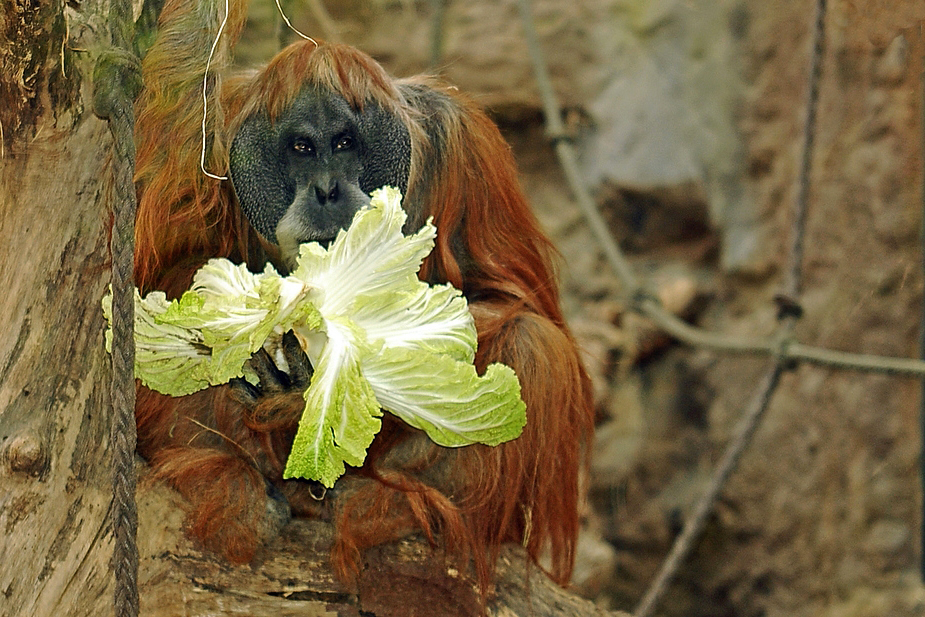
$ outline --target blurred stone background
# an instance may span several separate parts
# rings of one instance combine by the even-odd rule
[[[534,14],[566,121],[576,136],[586,181],[637,271],[672,310],[699,325],[729,334],[768,335],[775,329],[774,294],[779,290],[802,140],[814,2],[741,0],[534,0]],[[566,310],[595,381],[599,415],[584,536],[574,585],[578,591],[605,606],[630,610],[645,591],[721,453],[766,362],[677,346],[620,303],[620,286],[583,223],[544,135],[541,110],[515,0],[446,1],[441,59],[431,66],[435,2],[426,0],[291,0],[283,4],[296,25],[309,35],[354,44],[378,59],[396,76],[433,71],[479,99],[497,119],[520,162],[524,183],[540,219],[561,249]],[[917,578],[920,551],[919,406],[921,385],[917,380],[805,366],[786,374],[752,446],[723,493],[703,538],[657,614],[674,617],[911,617],[925,615],[925,589]],[[925,5],[917,0],[830,0],[807,234],[804,310],[797,334],[804,343],[857,352],[909,357],[917,355],[923,292],[921,237],[923,198],[922,85]],[[237,60],[245,66],[264,61],[293,36],[278,19],[272,1],[253,2],[253,20]]]

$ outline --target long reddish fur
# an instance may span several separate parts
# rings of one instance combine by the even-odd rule
[[[260,74],[227,80],[211,103],[209,166],[217,173],[227,170],[229,140],[246,115],[262,108],[277,116],[306,84],[314,84],[339,93],[358,108],[371,99],[402,117],[413,137],[412,173],[405,202],[423,217],[433,216],[438,232],[435,249],[420,272],[428,282],[450,282],[467,294],[478,330],[477,368],[498,361],[512,366],[520,378],[529,421],[520,438],[496,447],[437,448],[388,415],[362,467],[340,481],[346,487],[337,498],[334,564],[344,578],[356,574],[362,550],[418,530],[461,562],[471,562],[484,591],[489,585],[499,548],[506,542],[522,543],[535,561],[548,549],[551,577],[564,584],[570,578],[578,532],[579,477],[592,429],[590,385],[559,307],[553,249],[530,210],[520,187],[511,150],[487,116],[452,89],[444,88],[458,110],[447,120],[441,158],[434,154],[416,111],[404,102],[398,87],[373,60],[350,47],[305,41],[282,50]],[[195,24],[187,0],[170,0],[162,13],[162,35],[145,60],[146,89],[138,102],[136,129],[139,202],[136,237],[135,280],[144,293],[158,288],[175,297],[189,286],[194,270],[210,257],[226,257],[261,267],[263,258],[259,239],[242,217],[229,182],[210,179],[199,171],[200,85],[204,51],[212,44]],[[315,505],[302,481],[282,481],[282,469],[303,402],[300,395],[268,396],[255,411],[245,409],[221,386],[181,398],[164,397],[139,385],[137,409],[139,452],[149,460],[157,477],[172,484],[191,501],[187,531],[201,542],[236,562],[247,562],[255,555],[267,498],[264,477],[281,489],[297,514],[313,514]],[[226,30],[233,41],[243,24],[247,3],[234,1]]]

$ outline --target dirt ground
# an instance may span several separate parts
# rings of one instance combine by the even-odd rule
[[[579,589],[603,605],[628,610],[641,598],[720,456],[768,361],[679,347],[624,310],[619,289],[576,208],[546,139],[513,2],[448,4],[444,73],[492,107],[520,162],[524,183],[540,218],[562,251],[565,306],[596,383],[600,410],[598,441],[595,445],[588,513],[588,543],[579,563]],[[754,441],[724,491],[703,538],[671,588],[659,614],[674,617],[909,617],[925,615],[925,590],[918,577],[921,556],[920,419],[921,382],[915,379],[802,365],[785,375]],[[803,310],[795,335],[803,343],[860,353],[912,357],[919,353],[923,291],[921,236],[923,202],[922,59],[925,54],[924,9],[912,1],[842,0],[829,3],[804,263]],[[601,205],[640,273],[665,300],[694,323],[716,331],[745,336],[770,335],[776,326],[774,296],[780,289],[790,230],[805,109],[812,2],[768,3],[751,0],[728,4],[734,51],[729,69],[736,100],[731,120],[738,143],[736,187],[752,207],[748,231],[755,247],[732,267],[723,261],[729,237],[701,187],[618,187],[598,191]],[[326,3],[336,29],[327,32],[376,55],[397,75],[427,68],[432,7],[427,2],[382,2],[361,6],[356,2]],[[582,132],[603,129],[585,123],[583,99],[600,90],[600,53],[584,36],[599,13],[628,3],[589,0],[575,3],[536,2],[543,41],[556,41],[552,61],[556,83]],[[652,224],[633,226],[641,212]],[[314,13],[303,22],[321,28]]]

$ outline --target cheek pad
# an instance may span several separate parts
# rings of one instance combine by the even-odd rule
[[[363,168],[359,178],[361,188],[368,194],[377,189],[387,185],[399,189],[404,195],[406,191],[411,159],[411,140],[408,130],[397,116],[383,109],[379,105],[369,102],[357,118],[357,126],[363,146],[362,162]]]
[[[245,120],[232,142],[230,154],[230,178],[239,203],[245,216],[254,228],[269,242],[276,244],[276,226],[293,200],[294,192],[284,173],[285,162],[281,159],[277,146],[277,136],[269,120],[261,114],[255,114]]]

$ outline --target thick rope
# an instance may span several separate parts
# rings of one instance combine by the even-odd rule
[[[524,28],[524,33],[534,70],[534,74],[543,104],[547,135],[553,143],[559,160],[577,203],[585,218],[591,231],[623,286],[625,295],[634,299],[645,295],[629,263],[611,235],[607,224],[598,211],[596,205],[585,187],[578,164],[578,160],[571,143],[566,138],[566,132],[561,116],[561,112],[538,39],[529,0],[519,0],[519,7]]]
[[[925,378],[921,385],[922,392],[920,396],[920,479],[922,490],[921,494],[920,527],[920,579],[925,583]],[[920,154],[922,158],[922,216],[920,236],[920,248],[923,261],[923,273],[925,273],[925,52],[923,52],[922,61],[922,72],[920,78],[921,97],[920,136],[921,142]],[[925,306],[922,306],[923,312],[920,327],[920,358],[925,359]],[[925,23],[921,23],[920,28],[920,37],[925,41]]]
[[[743,416],[738,423],[733,437],[711,478],[707,490],[702,494],[664,561],[658,573],[634,611],[634,617],[646,617],[650,615],[667,590],[669,585],[687,558],[701,534],[703,529],[726,482],[737,466],[758,427],[775,391],[784,368],[784,364],[776,360],[768,370],[755,392]]]
[[[115,144],[116,203],[112,241],[112,286],[113,290],[112,317],[113,340],[112,357],[113,376],[111,390],[113,409],[111,440],[113,451],[112,467],[114,547],[113,564],[116,583],[114,602],[116,617],[135,617],[139,610],[139,598],[137,585],[138,555],[136,542],[137,532],[137,514],[135,501],[136,481],[134,462],[136,443],[133,323],[134,311],[133,263],[135,198],[133,181],[134,163],[134,144],[132,140],[134,119],[129,98],[128,110],[109,118]]]
[[[574,149],[568,139],[548,70],[538,39],[529,0],[519,0],[519,4],[526,40],[543,106],[548,135],[552,142],[578,206],[587,220],[589,228],[624,288],[623,293],[634,302],[634,308],[651,318],[668,333],[682,341],[697,346],[726,352],[779,356],[786,360],[794,360],[874,372],[895,373],[925,376],[925,361],[907,358],[891,358],[850,353],[816,348],[795,342],[782,349],[776,339],[754,339],[726,336],[695,328],[666,311],[641,285],[584,185]],[[783,295],[790,297],[798,295],[800,288],[805,223],[818,99],[818,86],[824,42],[825,0],[818,0],[813,38],[806,119],[798,187],[794,210],[792,241]]]
[[[136,444],[133,324],[134,314],[133,258],[134,248],[134,224],[136,204],[133,178],[135,165],[133,100],[140,89],[140,69],[137,58],[131,50],[131,32],[133,28],[131,5],[127,0],[115,0],[111,8],[110,23],[112,29],[113,49],[100,55],[94,71],[94,112],[108,121],[113,139],[114,154],[112,163],[114,179],[113,227],[111,244],[112,266],[112,370],[111,397],[113,412],[110,437],[113,455],[111,463],[113,499],[112,516],[114,539],[113,569],[115,578],[114,613],[117,617],[135,617],[139,614],[137,530],[137,513],[135,501],[136,480],[134,462]]]
[[[434,73],[438,73],[443,56],[445,43],[445,30],[446,12],[448,0],[431,0],[431,6],[433,13],[431,28],[431,36],[430,61],[429,70]]]
[[[548,134],[552,142],[576,201],[607,260],[619,278],[625,296],[633,303],[632,308],[652,319],[663,330],[681,342],[693,346],[722,352],[775,357],[781,353],[786,360],[861,371],[925,377],[925,359],[874,356],[819,348],[794,341],[782,349],[775,338],[757,338],[723,335],[692,326],[668,311],[641,286],[584,185],[578,166],[574,149],[567,139],[560,112],[532,21],[529,1],[521,0],[520,7],[525,26],[525,33],[538,87],[543,104]],[[793,240],[798,254],[802,254],[802,236],[794,235]],[[808,158],[804,155],[801,176],[809,178]],[[806,190],[800,188],[797,199],[805,203]],[[794,218],[795,222],[803,220],[804,214],[798,213]],[[786,285],[786,297],[791,294],[792,285]],[[786,302],[788,306],[797,306],[791,301]]]
[[[795,300],[801,292],[805,232],[813,154],[815,142],[816,124],[822,60],[824,54],[825,30],[826,0],[817,0],[812,44],[805,120],[801,161],[798,178],[798,186],[793,215],[789,256],[789,265],[783,293]]]
[[[728,445],[706,491],[701,495],[655,579],[634,611],[634,617],[649,617],[667,590],[669,585],[699,539],[706,522],[723,487],[749,445],[769,405],[784,370],[789,366],[785,353],[778,353],[774,362],[767,370],[736,430],[734,437]],[[808,83],[807,110],[803,133],[803,148],[798,180],[798,189],[794,203],[786,278],[779,306],[780,325],[778,332],[781,352],[785,351],[801,312],[798,300],[802,284],[804,244],[813,153],[821,66],[824,48],[826,0],[817,0]]]
[[[682,341],[730,351],[767,353],[773,356],[774,360],[755,392],[705,492],[698,501],[655,579],[636,608],[635,617],[649,617],[697,541],[723,487],[750,443],[778,385],[781,374],[791,365],[794,357],[825,363],[829,361],[866,370],[895,370],[909,369],[914,373],[923,370],[922,362],[913,360],[863,357],[856,354],[841,354],[835,358],[826,350],[818,350],[792,342],[792,329],[800,313],[797,299],[801,287],[804,239],[821,61],[824,42],[825,0],[817,0],[803,149],[794,213],[787,273],[781,298],[781,325],[774,339],[763,341],[745,341],[706,332],[688,325],[669,313],[641,287],[581,180],[574,150],[566,138],[559,108],[539,43],[528,0],[518,0],[529,51],[543,102],[548,134],[552,140],[569,184],[590,228],[637,310],[653,318],[664,329]]]

